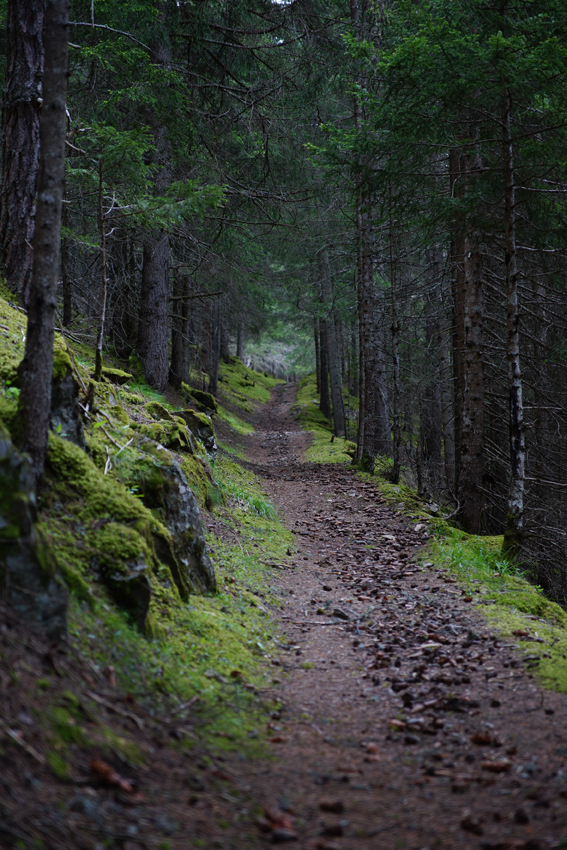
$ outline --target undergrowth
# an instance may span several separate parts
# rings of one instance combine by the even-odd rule
[[[70,639],[100,674],[112,666],[118,686],[158,718],[162,710],[183,720],[183,735],[178,746],[209,745],[215,750],[231,748],[250,754],[264,752],[266,714],[275,707],[271,698],[263,695],[272,682],[268,663],[277,636],[271,611],[280,603],[272,586],[274,570],[288,564],[294,541],[251,473],[225,457],[211,461],[197,437],[190,434],[171,397],[157,392],[142,382],[138,363],[123,363],[111,356],[104,358],[110,377],[95,386],[95,406],[86,424],[87,452],[55,435],[51,436],[48,474],[50,485],[40,501],[40,523],[52,546],[70,593],[69,616]],[[171,547],[171,538],[159,508],[143,504],[144,494],[162,485],[162,472],[177,461],[201,505],[212,511],[214,532],[206,534],[218,590],[212,595],[181,594],[166,563],[159,560]],[[221,407],[219,415],[235,433],[250,433],[254,429],[232,409],[246,413],[268,400],[276,379],[247,369],[236,358],[221,367],[221,388],[230,410]],[[13,425],[18,397],[12,386],[23,351],[24,314],[2,301],[3,326],[0,330],[0,420]],[[151,604],[144,623],[116,599],[101,579],[107,569],[119,577],[135,563],[151,583]],[[56,339],[60,367],[72,367],[85,392],[93,373],[94,353],[87,345]],[[47,758],[58,777],[68,773],[66,741],[67,729],[61,711],[53,713],[46,695],[46,715],[53,714],[53,744]],[[121,385],[113,382],[112,369],[119,376]],[[189,715],[182,707],[191,704]]]
[[[345,438],[333,438],[332,425],[319,409],[319,400],[316,389],[316,379],[314,374],[307,376],[298,383],[296,404],[295,411],[303,429],[309,431],[311,438],[311,443],[305,454],[305,460],[322,463],[350,463],[357,444]]]
[[[448,570],[457,577],[481,613],[500,634],[515,641],[530,657],[529,667],[543,685],[557,691],[567,693],[567,613],[557,604],[546,598],[542,590],[529,582],[520,568],[510,564],[501,555],[502,537],[481,537],[467,534],[456,529],[444,529],[444,534],[435,536],[428,548],[427,555],[433,561],[428,565]]]

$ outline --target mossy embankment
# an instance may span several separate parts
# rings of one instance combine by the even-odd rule
[[[358,472],[358,478],[372,482],[391,507],[403,513],[429,533],[430,539],[421,556],[421,560],[430,570],[449,571],[461,583],[462,591],[494,630],[517,644],[524,653],[529,669],[545,687],[567,694],[567,614],[563,608],[546,598],[542,590],[530,582],[528,571],[512,565],[501,555],[503,538],[469,535],[448,523],[438,508],[421,499],[413,488],[403,481],[394,486],[388,478],[391,462],[390,458],[377,458],[374,475]],[[315,376],[311,374],[299,382],[296,407],[297,419],[313,438],[305,459],[322,463],[351,463],[356,445],[345,438],[332,440],[332,426],[320,411]]]
[[[161,711],[174,714],[179,706],[191,703],[191,723],[185,723],[179,746],[190,748],[196,744],[258,752],[262,748],[266,714],[275,707],[268,690],[272,680],[268,663],[278,637],[271,612],[278,602],[273,585],[272,565],[286,563],[292,540],[251,474],[223,456],[217,458],[210,418],[192,403],[191,391],[181,396],[157,394],[122,362],[108,357],[102,382],[93,382],[94,352],[84,345],[69,344],[57,334],[54,378],[71,370],[80,388],[86,449],[66,440],[60,428],[50,435],[45,487],[39,495],[39,523],[70,593],[69,628],[71,641],[98,673],[111,667],[118,687],[155,716]],[[196,585],[180,554],[170,515],[171,489],[177,487],[181,492],[188,483],[206,520],[205,538],[217,581],[205,591]],[[24,352],[26,314],[0,298],[0,419],[17,442],[18,367]],[[221,385],[225,404],[215,413],[237,432],[252,430],[236,411],[246,415],[269,397],[274,378],[248,370],[235,358],[221,367]],[[72,770],[68,729],[77,724],[73,706],[50,701],[49,681],[44,687],[48,761],[60,777]],[[71,742],[78,747],[100,753],[100,729],[97,743],[86,736]]]

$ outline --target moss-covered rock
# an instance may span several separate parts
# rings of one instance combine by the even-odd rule
[[[102,373],[103,377],[112,383],[120,385],[123,385],[134,379],[132,374],[121,369],[103,366]]]
[[[33,487],[33,479],[27,459],[16,451],[5,429],[0,425],[0,585],[5,599],[21,618],[27,620],[55,639],[61,639],[67,633],[67,606],[68,592],[58,575],[54,558],[48,541],[37,521],[35,493]]]
[[[182,393],[185,398],[196,405],[199,411],[209,414],[218,412],[218,403],[212,394],[189,387],[186,383],[182,383],[181,388]]]
[[[204,446],[207,453],[214,460],[217,454],[217,447],[212,419],[204,413],[195,411],[191,409],[186,409],[181,411],[176,412],[176,416],[181,418],[184,421],[191,432]]]
[[[150,566],[152,559],[152,554],[142,535],[138,531],[123,524],[110,522],[102,527],[96,535],[96,552],[91,563],[93,569],[99,573],[110,593],[117,603],[131,614],[137,626],[144,632],[151,598]]]
[[[69,356],[60,352],[58,364],[53,373],[50,424],[51,430],[84,449],[85,441],[81,416],[78,402],[79,388],[73,374]]]
[[[213,566],[206,550],[206,545],[199,508],[195,497],[180,466],[175,461],[169,466],[155,470],[153,477],[144,483],[144,502],[147,506],[159,511],[162,519],[172,536],[175,559],[181,566],[180,580],[193,591],[212,592],[216,591],[216,580]]]
[[[152,401],[146,404],[145,409],[146,413],[154,419],[159,420],[171,421],[172,417],[170,411],[162,404],[156,401]]]
[[[176,421],[170,421],[160,420],[159,422],[145,423],[138,425],[139,433],[153,441],[169,449],[182,451],[191,453],[195,453],[195,447],[190,433],[184,422],[180,420]]]

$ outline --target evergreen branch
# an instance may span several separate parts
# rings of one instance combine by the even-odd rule
[[[130,33],[118,30],[103,24],[98,24],[87,22],[69,22],[69,26],[89,27],[90,28],[102,29],[113,33],[121,35],[133,41],[150,53],[150,48],[145,44],[137,39]]]

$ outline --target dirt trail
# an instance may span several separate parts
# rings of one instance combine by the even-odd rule
[[[266,805],[291,811],[300,848],[415,848],[542,848],[567,846],[567,702],[564,696],[539,689],[513,646],[492,635],[452,577],[420,567],[413,556],[427,538],[426,530],[388,507],[373,486],[359,481],[348,467],[315,465],[301,460],[308,436],[298,430],[291,411],[295,388],[283,385],[257,416],[256,433],[247,439],[251,464],[297,539],[296,567],[282,574],[282,622],[289,639],[274,667],[274,687],[285,707],[271,729],[274,762],[251,767],[246,778],[252,796]],[[293,837],[285,820],[258,840],[258,844]],[[250,833],[242,846],[257,846]]]

